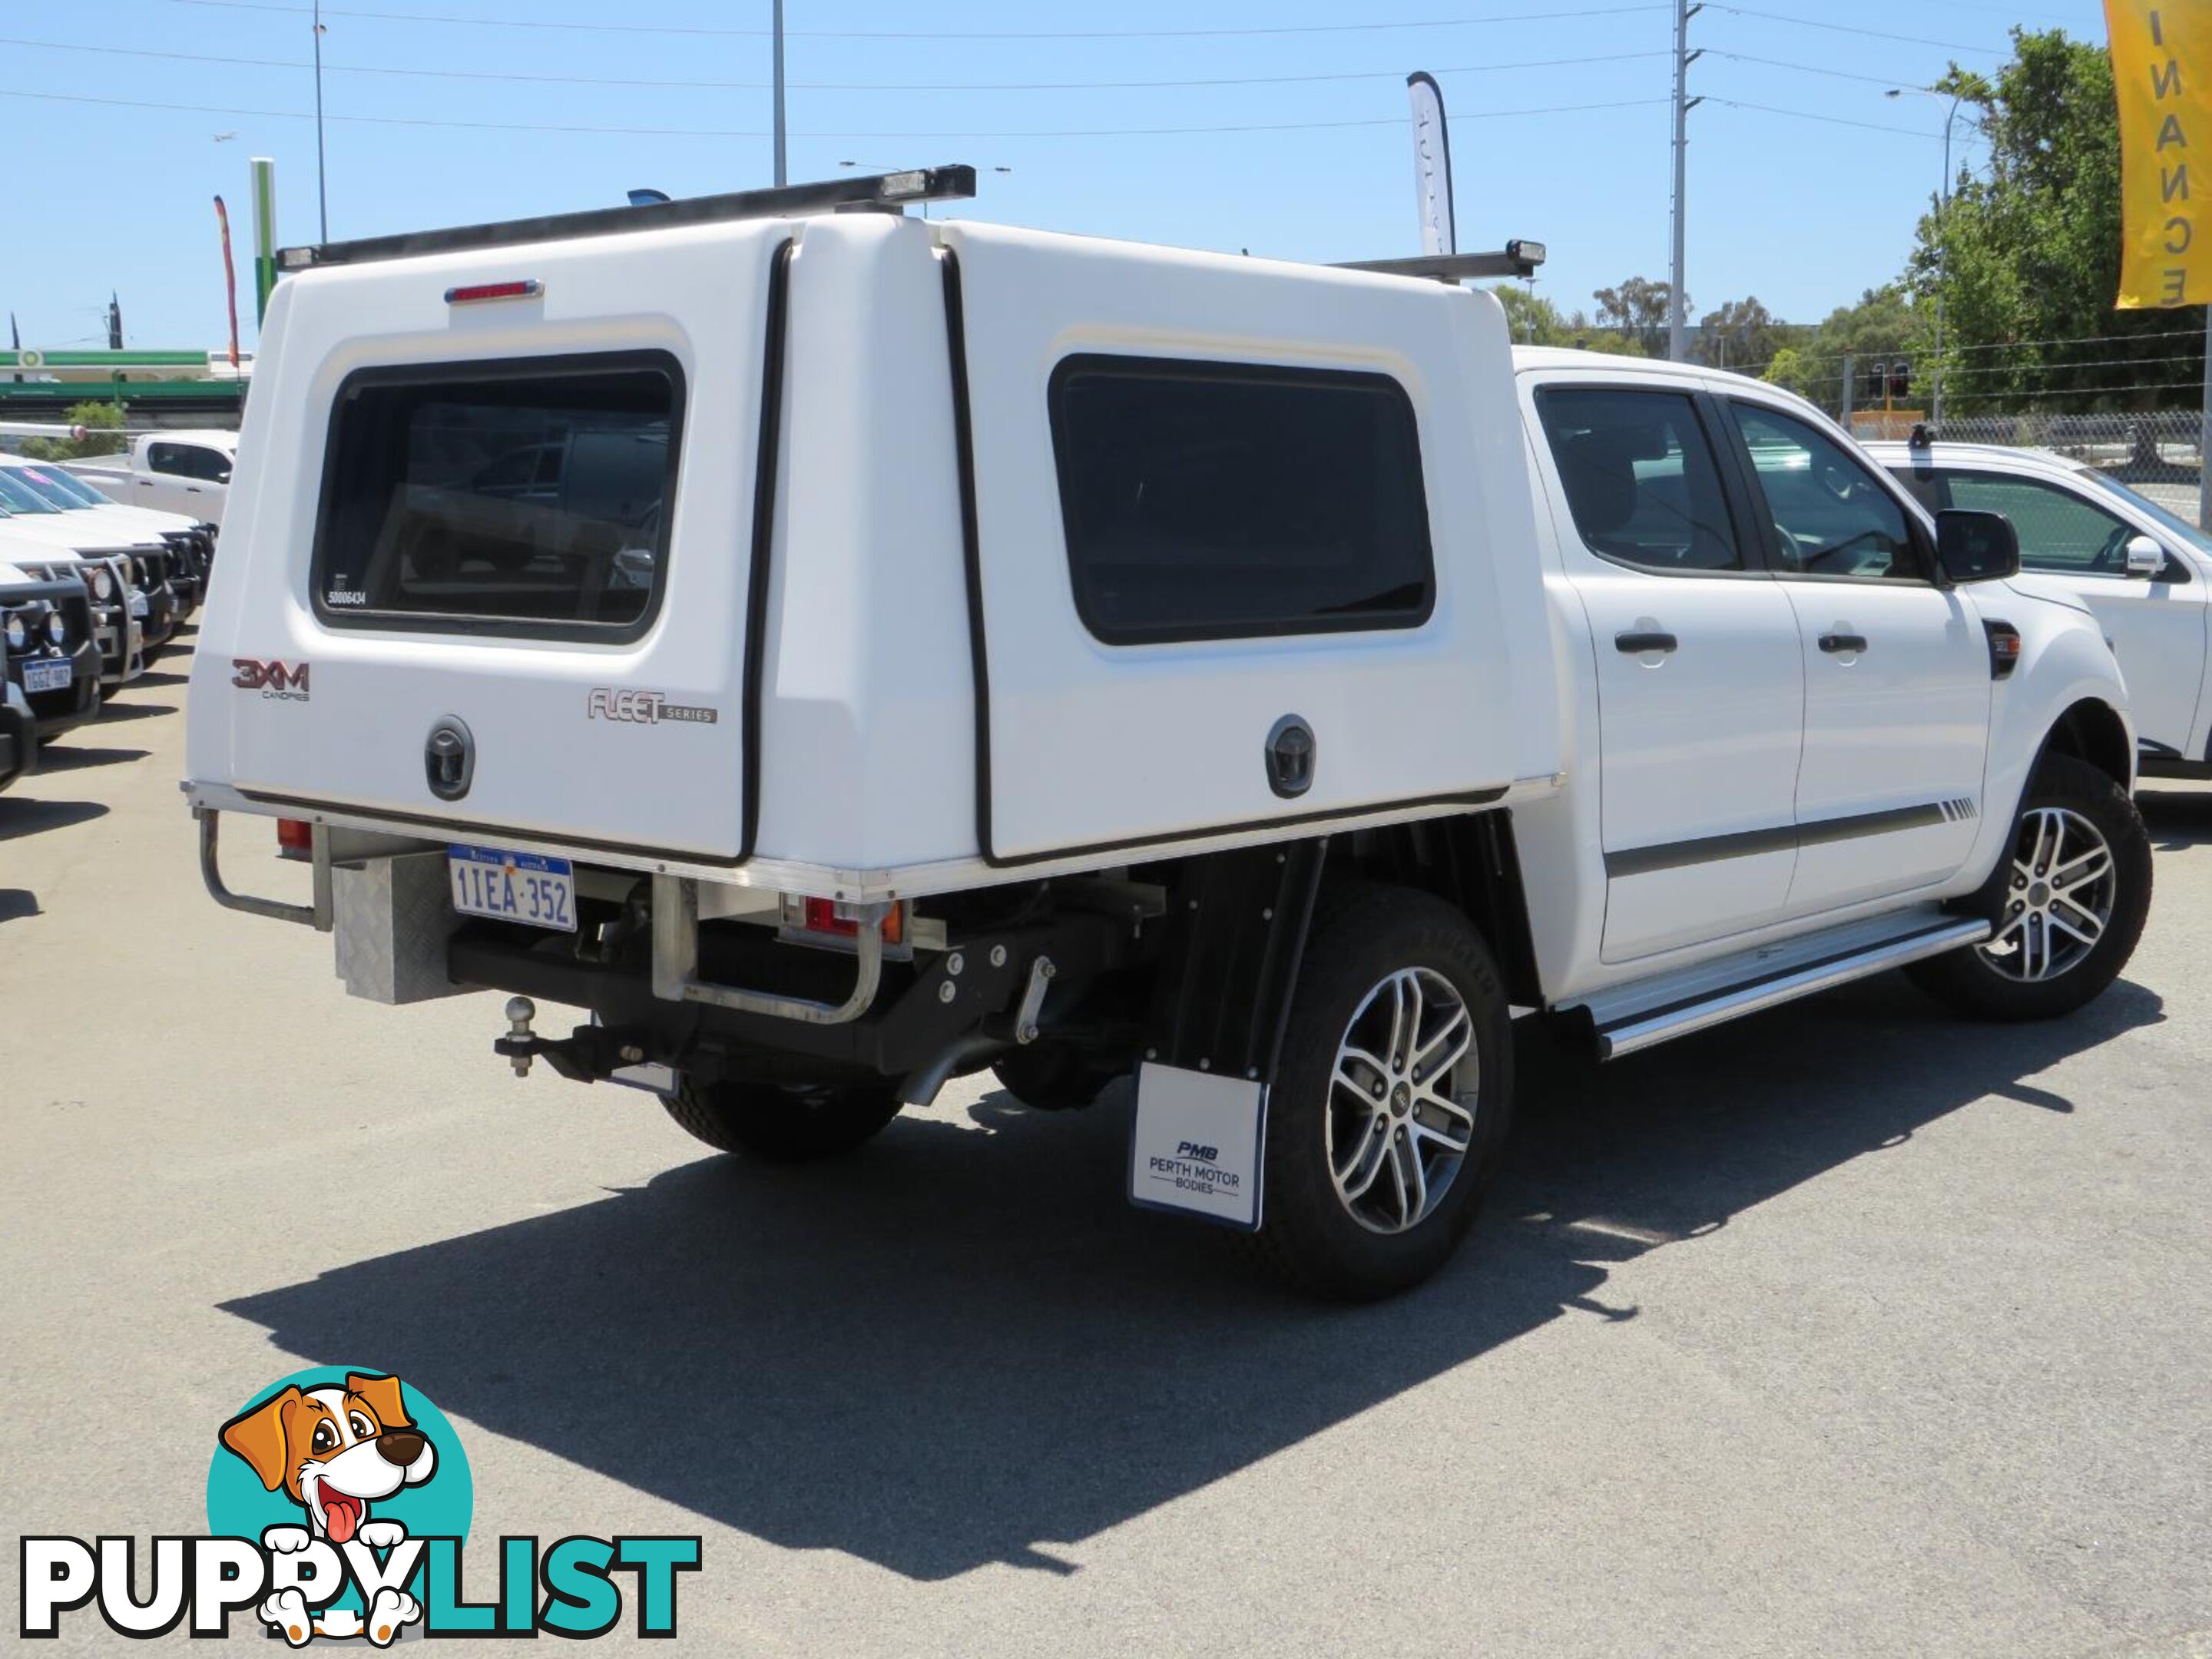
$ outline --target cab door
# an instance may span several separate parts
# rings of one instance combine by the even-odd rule
[[[1992,691],[1989,647],[1978,616],[1957,592],[1935,585],[1931,550],[1887,481],[1840,440],[1795,414],[1740,398],[1730,403],[1738,448],[1779,588],[1796,612],[1805,680],[1804,753],[1795,793],[1799,853],[1788,907],[1793,915],[1810,914],[1922,888],[1956,874],[1971,852],[1978,830]]]
[[[1534,395],[1551,463],[1546,493],[1554,503],[1565,569],[1587,617],[1598,687],[1601,825],[1607,896],[1601,957],[1610,963],[1720,939],[1776,921],[1784,914],[1796,859],[1793,804],[1806,703],[1795,613],[1745,541],[1730,508],[1706,403],[1674,387],[1569,381],[1545,386]]]

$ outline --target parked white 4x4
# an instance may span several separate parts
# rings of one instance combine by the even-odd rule
[[[2157,501],[2081,461],[2047,452],[1949,443],[1870,445],[1871,451],[1929,510],[1969,507],[2004,513],[2013,522],[2020,539],[2023,587],[2084,606],[2098,617],[2126,678],[2137,735],[2140,769],[2148,775],[2212,778],[2212,680],[2206,669],[2212,646],[2212,538]]]
[[[219,429],[156,431],[135,437],[125,453],[68,462],[65,469],[100,489],[118,502],[185,514],[193,521],[222,524],[237,454],[238,434]]]
[[[907,217],[883,209],[973,185],[957,169],[293,251],[275,296],[190,701],[189,781],[210,886],[227,904],[331,928],[349,988],[392,1003],[487,986],[514,993],[502,1055],[654,1088],[680,1124],[716,1147],[785,1158],[848,1150],[957,1074],[988,1067],[1030,1106],[1077,1107],[1135,1070],[1130,1196],[1243,1225],[1295,1281],[1334,1296],[1381,1295],[1432,1272],[1466,1229],[1499,1158],[1512,1102],[1509,1006],[1544,1010],[1612,1057],[1893,965],[1977,1015],[2035,1018],[2079,1006],[2120,971],[2142,926],[2152,878],[2121,678],[2094,618],[2014,585],[2011,531],[1992,514],[1928,515],[1809,405],[1728,374],[1562,354],[1514,354],[1491,298],[1402,272],[1317,268]],[[241,896],[217,868],[218,815],[270,815],[315,872],[311,906]],[[569,1036],[533,1030],[537,997],[592,1012]],[[1513,260],[1462,258],[1412,270],[1500,273]]]

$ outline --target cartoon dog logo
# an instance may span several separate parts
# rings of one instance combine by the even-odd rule
[[[406,1415],[398,1378],[348,1373],[343,1385],[302,1389],[289,1384],[269,1400],[222,1425],[221,1443],[247,1463],[269,1492],[281,1490],[303,1510],[307,1526],[270,1525],[261,1535],[264,1547],[280,1554],[304,1551],[314,1539],[342,1547],[356,1539],[372,1549],[388,1549],[405,1539],[405,1529],[398,1521],[372,1519],[372,1505],[430,1479],[436,1467],[436,1449]],[[313,1635],[344,1638],[366,1633],[375,1645],[383,1646],[422,1614],[418,1602],[400,1589],[381,1589],[363,1614],[349,1608],[326,1608],[312,1620],[302,1592],[294,1588],[270,1596],[258,1610],[264,1623],[282,1628],[291,1645],[301,1646]]]

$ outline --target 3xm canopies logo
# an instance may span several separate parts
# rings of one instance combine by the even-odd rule
[[[593,1638],[614,1631],[629,1599],[640,1637],[673,1637],[677,1630],[678,1576],[700,1567],[698,1538],[566,1536],[546,1547],[533,1536],[502,1536],[498,1549],[495,1601],[464,1601],[462,1553],[474,1506],[470,1467],[453,1425],[419,1390],[394,1376],[349,1370],[300,1371],[263,1390],[218,1430],[207,1484],[209,1535],[143,1540],[151,1556],[150,1578],[136,1559],[142,1540],[129,1535],[21,1537],[20,1635],[28,1638],[57,1637],[67,1614],[94,1611],[117,1633],[149,1638],[185,1627],[193,1637],[223,1636],[234,1613],[248,1613],[296,1649],[320,1638],[360,1639],[385,1647],[410,1629],[431,1636]]]

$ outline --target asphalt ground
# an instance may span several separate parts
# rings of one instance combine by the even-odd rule
[[[507,1071],[495,996],[385,1010],[343,996],[322,937],[220,910],[203,893],[181,796],[183,674],[168,662],[0,802],[0,1522],[8,1534],[200,1533],[215,1427],[269,1382],[313,1363],[396,1370],[451,1415],[474,1467],[476,1536],[700,1534],[704,1566],[681,1583],[679,1641],[717,1655],[1200,1654],[2199,1656],[2212,1652],[2212,790],[2146,790],[2160,884],[2148,935],[2123,982],[2076,1018],[2026,1030],[1960,1025],[1888,977],[1597,1069],[1523,1035],[1521,1121],[1511,1167],[1467,1249],[1437,1282],[1388,1305],[1350,1310],[1303,1304],[1251,1274],[1222,1235],[1123,1203],[1124,1097],[1073,1117],[1024,1114],[971,1082],[837,1167],[781,1171],[703,1154],[643,1094]],[[280,888],[266,825],[240,823],[226,866],[236,885]],[[122,1646],[88,1612],[65,1622],[60,1649]]]

